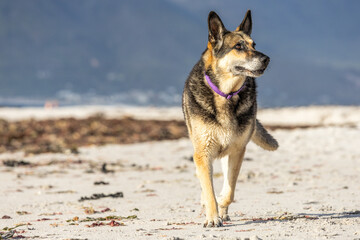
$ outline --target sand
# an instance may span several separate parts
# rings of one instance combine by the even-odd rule
[[[107,106],[92,106],[75,106],[46,109],[38,107],[30,108],[0,108],[0,119],[5,119],[11,121],[17,121],[25,119],[33,119],[38,120],[64,118],[70,117],[79,118],[85,118],[99,114],[109,118],[131,117],[137,119],[172,120],[183,120],[183,114],[180,107],[159,108],[151,107]],[[298,125],[310,125],[314,126],[323,125],[348,125],[360,123],[360,106],[312,106],[310,107],[284,108],[270,109],[260,109],[258,112],[258,118],[264,123],[268,125],[283,125],[287,126]]]
[[[312,107],[296,109],[268,109],[260,112],[259,117],[263,122],[293,126],[300,125],[312,125],[317,127],[274,130],[272,134],[279,140],[280,148],[275,152],[266,152],[250,142],[247,150],[237,185],[235,199],[229,210],[231,221],[226,222],[224,227],[211,229],[202,228],[204,217],[200,204],[200,186],[195,174],[194,165],[191,161],[192,145],[188,139],[125,145],[92,146],[79,148],[80,154],[44,154],[25,156],[23,152],[6,153],[0,154],[0,233],[32,239],[247,239],[360,239],[360,112],[358,107]],[[175,118],[182,116],[179,108],[150,111],[146,113],[148,118]],[[223,182],[219,161],[214,164],[214,179],[217,193]],[[83,197],[89,197],[96,193],[113,194],[122,192],[123,197],[114,198],[109,197],[92,200],[78,201]],[[12,110],[11,116],[12,120],[30,117],[21,110]],[[99,218],[108,216],[117,216],[114,221]],[[63,117],[55,108],[53,117]],[[6,229],[16,226],[23,223],[12,232]],[[45,110],[38,109],[43,119]],[[87,114],[100,112],[87,109]],[[167,117],[166,111],[173,113]],[[33,111],[31,117],[36,118]]]

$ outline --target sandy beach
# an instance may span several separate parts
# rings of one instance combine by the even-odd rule
[[[235,199],[229,209],[230,220],[221,228],[203,228],[202,223],[205,217],[200,206],[200,185],[195,175],[195,168],[191,157],[193,152],[191,142],[185,136],[174,140],[152,141],[128,144],[90,144],[78,147],[76,152],[68,151],[53,153],[30,154],[20,150],[0,153],[0,234],[3,239],[230,239],[360,239],[360,107],[329,106],[292,108],[266,109],[259,111],[258,118],[269,128],[280,144],[280,148],[274,152],[264,151],[251,142],[248,147],[237,184]],[[181,108],[141,108],[89,106],[52,109],[30,108],[21,109],[11,108],[0,108],[0,119],[13,122],[29,119],[40,120],[66,118],[86,118],[99,114],[109,119],[129,117],[144,120],[182,120]],[[216,192],[220,191],[222,180],[220,161],[214,163],[214,177]]]

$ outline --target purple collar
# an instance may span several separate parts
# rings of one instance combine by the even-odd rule
[[[205,73],[205,77],[207,81],[207,82],[212,89],[218,94],[223,97],[225,97],[228,101],[232,97],[238,94],[245,86],[245,84],[242,85],[240,89],[235,92],[234,92],[227,94],[223,93],[211,80],[209,76]]]

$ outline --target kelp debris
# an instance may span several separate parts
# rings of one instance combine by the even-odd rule
[[[81,202],[87,200],[96,200],[98,199],[110,197],[111,198],[123,198],[123,196],[124,196],[122,192],[117,192],[113,194],[110,194],[98,193],[91,195],[93,196],[88,197],[84,196],[86,197],[82,197],[77,201]]]

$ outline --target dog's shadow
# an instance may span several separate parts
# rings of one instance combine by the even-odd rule
[[[288,213],[278,216],[274,217],[258,218],[242,218],[238,220],[236,220],[230,221],[224,224],[225,227],[229,227],[249,225],[253,224],[273,222],[286,222],[293,221],[299,219],[303,219],[311,221],[311,220],[314,221],[328,219],[339,219],[356,218],[360,218],[360,211],[358,210],[356,211],[349,212],[333,213],[308,213],[288,214]]]

